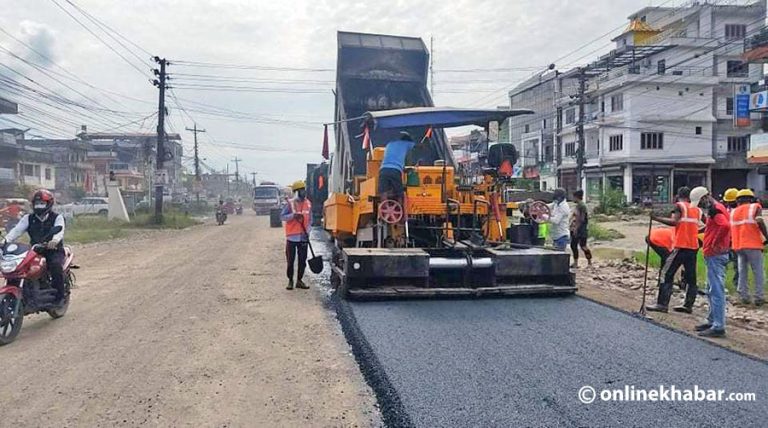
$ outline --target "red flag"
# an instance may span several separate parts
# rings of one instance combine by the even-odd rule
[[[328,130],[328,126],[326,123],[324,126],[324,133],[322,151],[322,157],[327,160],[329,159],[329,149]]]
[[[424,137],[426,139],[428,139],[432,137],[433,130],[434,129],[430,126],[427,130]]]
[[[369,132],[367,125],[364,128],[363,136],[362,147],[365,151],[369,149],[371,144]]]

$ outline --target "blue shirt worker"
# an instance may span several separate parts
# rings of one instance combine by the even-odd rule
[[[378,192],[382,199],[392,199],[401,200],[404,192],[402,178],[407,154],[416,144],[408,132],[402,131],[398,140],[391,141],[387,143],[383,160],[379,174]]]

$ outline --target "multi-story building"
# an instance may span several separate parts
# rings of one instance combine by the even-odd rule
[[[39,148],[27,145],[24,136],[24,131],[15,129],[0,130],[0,185],[3,195],[11,196],[21,187],[45,188],[53,191],[57,190],[55,179],[57,169],[54,164],[53,155]]]
[[[55,194],[58,199],[63,202],[71,201],[85,195],[94,195],[99,194],[98,190],[94,165],[87,160],[87,153],[90,147],[86,141],[74,139],[33,139],[24,141],[24,146],[36,148],[42,152],[50,154],[56,167],[55,184]]]
[[[622,190],[629,201],[669,202],[679,186],[708,185],[718,194],[728,187],[751,187],[759,191],[765,191],[765,178],[746,162],[750,134],[759,129],[759,116],[750,117],[739,102],[741,93],[749,93],[749,84],[763,78],[762,65],[742,63],[743,39],[763,28],[766,12],[765,2],[760,1],[747,5],[723,5],[696,3],[682,7],[646,7],[629,16],[629,24],[626,30],[614,38],[615,49],[582,69],[572,70],[556,77],[540,76],[541,82],[526,82],[510,94],[513,108],[533,108],[538,103],[543,114],[533,118],[521,117],[515,126],[523,126],[518,141],[526,153],[532,149],[522,141],[535,142],[539,133],[542,141],[550,141],[542,121],[550,114],[555,126],[553,162],[543,162],[556,165],[559,185],[571,190],[581,186],[593,197],[609,187]],[[584,130],[584,163],[581,183],[577,179],[580,122]],[[580,77],[584,80],[584,95],[579,90]],[[552,89],[553,107],[546,107]],[[522,101],[527,97],[535,101],[526,105]],[[516,136],[512,126],[513,143]]]

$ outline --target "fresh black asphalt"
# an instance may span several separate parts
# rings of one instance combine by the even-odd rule
[[[365,375],[377,394],[385,421],[390,425],[413,425],[422,427],[559,426],[713,426],[768,427],[768,364],[642,320],[578,297],[552,298],[404,301],[339,303],[339,316]],[[603,402],[598,398],[593,404],[582,404],[576,393],[586,384],[596,389],[651,388],[661,385],[682,388],[724,389],[729,392],[757,393],[757,402]]]

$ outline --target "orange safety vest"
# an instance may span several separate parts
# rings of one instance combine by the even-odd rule
[[[757,223],[756,219],[761,209],[761,205],[756,203],[739,205],[731,211],[730,217],[731,221],[731,230],[732,246],[733,250],[752,249],[763,249],[763,236]]]
[[[292,219],[284,223],[284,228],[286,236],[304,234],[308,228],[306,223],[309,219],[311,211],[311,203],[306,197],[303,202],[292,199],[290,201],[291,213],[296,214],[302,214],[304,217],[304,225],[296,219]]]
[[[671,228],[653,228],[650,233],[649,240],[653,245],[664,248],[670,251],[673,249],[674,239],[674,233],[675,229]]]
[[[689,202],[678,202],[676,205],[680,208],[681,216],[675,229],[675,234],[673,248],[686,249],[692,249],[696,250],[699,248],[698,239],[698,230],[701,217],[701,212],[699,208],[691,206]]]

